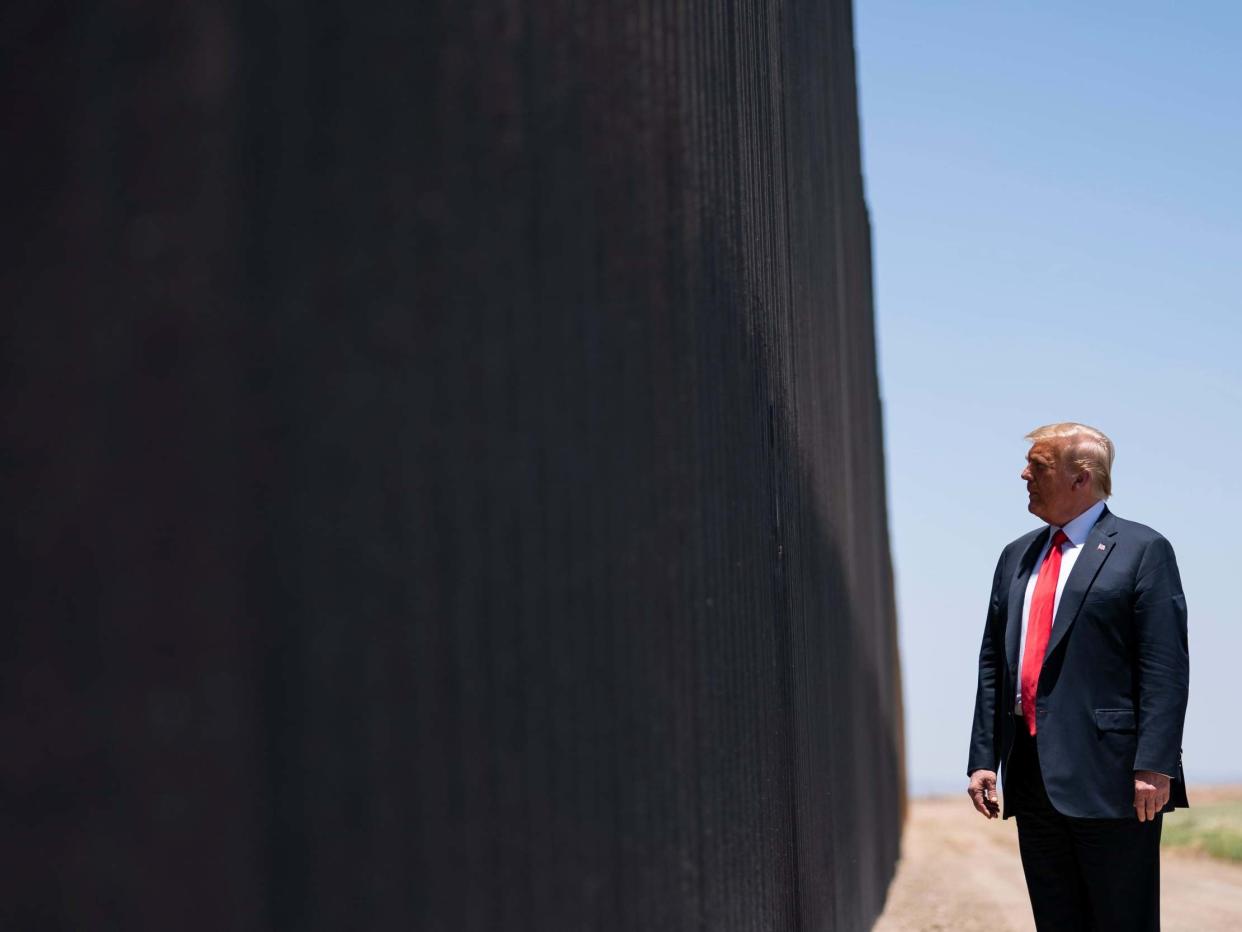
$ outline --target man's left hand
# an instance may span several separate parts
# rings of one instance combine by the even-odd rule
[[[1134,806],[1139,822],[1154,820],[1155,816],[1161,811],[1170,798],[1170,778],[1162,774],[1145,770],[1135,772]]]

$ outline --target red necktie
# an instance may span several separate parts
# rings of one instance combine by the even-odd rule
[[[1040,568],[1030,607],[1021,674],[1021,700],[1024,718],[1030,735],[1036,735],[1036,695],[1039,677],[1053,622],[1055,598],[1062,558],[1061,546],[1069,541],[1063,530],[1057,530],[1054,535],[1049,549]]]

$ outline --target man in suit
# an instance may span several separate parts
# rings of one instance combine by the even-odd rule
[[[1111,493],[1112,442],[1098,430],[1071,422],[1040,427],[1025,438],[1032,444],[1022,473],[1029,495],[1028,509],[1047,524],[1004,547],[996,568],[979,659],[978,685],[968,765],[969,795],[976,809],[990,820],[1002,813],[996,798],[996,770],[1002,764],[1005,818],[1016,816],[1022,862],[1038,930],[1159,930],[1159,842],[1163,812],[1187,806],[1180,748],[1188,691],[1186,604],[1172,547],[1156,530],[1112,515],[1104,503]]]

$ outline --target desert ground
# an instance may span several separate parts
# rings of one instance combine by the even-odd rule
[[[902,844],[902,856],[882,914],[873,932],[925,932],[930,929],[954,932],[1034,932],[1017,846],[1015,821],[987,820],[974,811],[963,790],[961,796],[911,799]],[[1236,932],[1242,928],[1242,863],[1221,861],[1189,849],[1165,847],[1162,852],[1161,907],[1163,932]],[[1242,787],[1192,788],[1191,806],[1223,800],[1242,800]],[[1166,827],[1179,815],[1166,815]]]

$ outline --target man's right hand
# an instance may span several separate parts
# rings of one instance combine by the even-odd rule
[[[970,776],[970,782],[967,792],[977,810],[987,818],[992,819],[999,816],[999,806],[996,795],[996,772],[981,769],[973,772]]]

